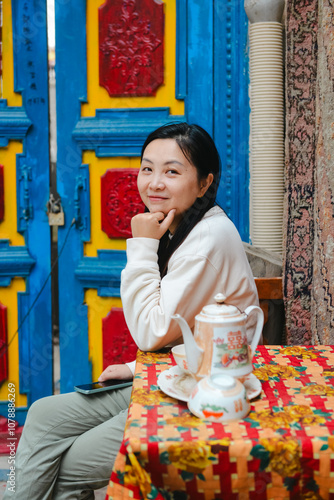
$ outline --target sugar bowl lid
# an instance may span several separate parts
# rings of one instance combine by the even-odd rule
[[[222,293],[218,293],[214,298],[217,304],[210,304],[203,307],[201,314],[211,317],[215,317],[219,316],[230,317],[240,316],[240,312],[236,306],[224,304],[225,297]]]

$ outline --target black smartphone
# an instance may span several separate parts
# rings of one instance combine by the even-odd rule
[[[127,380],[111,379],[104,382],[96,382],[75,386],[74,389],[76,391],[85,394],[91,394],[104,391],[118,389],[130,386],[132,385],[133,381],[132,379]]]

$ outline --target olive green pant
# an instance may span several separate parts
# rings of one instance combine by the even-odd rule
[[[74,393],[52,396],[38,400],[30,408],[17,451],[15,467],[15,485],[7,483],[4,500],[67,500],[72,499],[89,500],[94,499],[94,490],[102,487],[108,484],[114,461],[121,445],[131,393],[131,386],[119,390],[102,392],[94,395],[85,395]]]

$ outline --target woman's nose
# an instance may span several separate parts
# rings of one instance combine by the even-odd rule
[[[164,188],[164,184],[161,175],[156,174],[158,175],[154,175],[151,179],[150,185],[152,189],[156,190],[158,189],[160,190]]]

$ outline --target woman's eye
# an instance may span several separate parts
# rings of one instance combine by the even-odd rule
[[[171,169],[167,171],[169,172],[168,173],[174,174],[178,174],[179,173],[175,170]]]
[[[142,166],[141,169],[141,171],[146,172],[152,171],[151,170],[151,168],[147,166]]]

